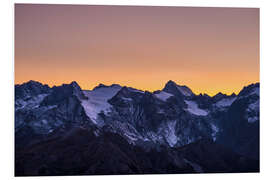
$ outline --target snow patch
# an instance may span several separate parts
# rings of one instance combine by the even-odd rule
[[[162,136],[161,136],[157,134],[152,131],[148,132],[146,134],[147,137],[146,138],[151,140],[156,143],[158,142],[162,142],[163,140]]]
[[[259,100],[257,100],[257,101],[249,105],[246,111],[247,111],[248,115],[247,119],[249,123],[254,123],[254,122],[259,120]]]
[[[255,111],[259,111],[259,100],[256,101],[256,102],[249,105],[247,110],[248,112]]]
[[[259,91],[260,91],[259,87],[255,87],[257,88],[254,88],[250,94],[250,95],[257,94],[255,95],[259,96]]]
[[[196,171],[194,172],[203,173],[203,171],[201,167],[201,166],[188,160],[184,158],[184,161],[190,165],[192,166],[192,168]]]
[[[110,111],[111,106],[107,101],[117,94],[116,93],[122,88],[118,86],[114,86],[112,87],[103,87],[95,89],[91,91],[85,90],[83,91],[84,95],[88,97],[88,99],[86,100],[82,100],[82,102],[81,103],[84,108],[87,115],[95,124],[98,124],[97,120],[98,114],[99,113],[103,110],[105,114],[106,113]]]
[[[168,130],[167,139],[166,137],[167,141],[172,148],[177,142],[177,140],[178,140],[176,135],[175,134],[175,129],[176,121],[170,121],[166,124],[168,125]]]
[[[188,108],[186,110],[189,112],[198,116],[204,116],[208,115],[208,112],[204,110],[199,108],[197,103],[193,101],[185,100],[185,102],[188,106]]]
[[[31,97],[31,98],[27,100],[19,99],[15,101],[15,111],[21,109],[25,109],[23,108],[29,109],[38,108],[39,106],[39,105],[48,94],[39,94],[39,95]]]
[[[219,129],[216,125],[212,124],[211,125],[212,133],[213,141],[216,141],[216,137],[218,132],[219,132]]]
[[[174,96],[172,94],[162,91],[159,93],[155,94],[155,96],[159,99],[163,101],[166,101],[169,97]]]
[[[136,141],[139,139],[135,136],[130,135],[132,134],[124,133],[124,137],[125,135],[133,144],[135,140]]]
[[[43,119],[42,122],[45,126],[46,125],[48,124],[47,120]]]
[[[98,130],[94,130],[93,132],[96,137],[98,137],[100,133]]]
[[[236,97],[232,97],[234,98],[224,98],[216,103],[215,105],[218,107],[227,107],[231,105],[236,99]]]
[[[138,93],[144,93],[144,91],[133,88],[128,88],[130,91]]]
[[[186,87],[181,86],[177,86],[177,89],[185,96],[191,96],[192,94],[192,92]]]
[[[128,101],[132,101],[132,98],[121,97],[123,100]]]
[[[260,119],[256,116],[252,117],[248,117],[248,121],[249,123],[253,123],[259,120]]]

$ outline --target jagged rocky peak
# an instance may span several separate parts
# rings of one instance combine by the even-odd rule
[[[214,103],[215,102],[222,100],[221,99],[229,97],[229,96],[220,92],[218,93],[212,97]]]
[[[255,95],[259,96],[260,90],[260,83],[253,83],[255,84],[251,84],[249,85],[244,87],[240,92],[238,96],[240,97],[243,96]]]
[[[130,98],[134,95],[132,93],[134,92],[129,88],[127,86],[123,86],[116,94],[112,99],[125,98]]]
[[[105,85],[101,83],[99,85],[93,88],[93,91],[101,88],[111,88],[109,87],[114,88],[120,88],[122,87],[118,84],[106,85]]]
[[[40,86],[43,84],[37,81],[31,80],[29,80],[29,81],[22,84],[18,84],[14,86]]]
[[[199,96],[210,98],[211,98],[208,94],[204,93],[200,93]]]
[[[76,81],[73,81],[69,84],[64,84],[61,86],[56,87],[52,88],[55,89],[57,91],[63,91],[64,94],[70,95],[74,95],[78,97],[80,99],[86,99],[85,95],[83,93],[81,88]]]
[[[233,98],[237,96],[235,93],[233,93],[230,95],[228,95],[220,92],[218,93],[212,97],[213,101],[216,102],[221,100],[225,98]]]
[[[43,84],[39,82],[31,80],[25,83],[21,84],[19,84],[15,85],[15,98],[22,98],[34,96],[41,94],[46,94],[50,92],[50,88],[47,84]]]
[[[130,95],[130,91],[129,91],[128,87],[125,86],[121,88],[116,95],[118,97],[128,97]]]
[[[76,81],[72,81],[70,84],[66,84],[71,86],[73,86],[71,87],[82,89],[80,87]]]
[[[172,88],[176,88],[178,86],[174,81],[170,80],[165,84],[164,90],[165,89]]]
[[[247,86],[242,89],[238,95],[234,98],[235,100],[229,107],[225,117],[223,123],[222,127],[223,129],[220,134],[218,141],[233,149],[240,154],[256,159],[259,159],[259,137],[260,115],[260,104],[259,89],[260,83],[256,83]]]
[[[82,89],[81,88],[76,81],[73,81],[69,84],[67,84],[67,87],[69,87],[75,96],[76,95],[77,95],[81,97],[81,98],[85,98],[82,96],[84,96],[82,92]]]
[[[41,104],[44,105],[52,105],[56,104],[61,101],[72,96],[74,96],[78,98],[79,99],[87,99],[79,85],[78,86],[77,82],[74,81],[69,84],[64,84],[60,86],[54,86],[52,89],[52,93],[51,93],[46,97],[45,98]]]
[[[119,97],[131,97],[141,95],[142,95],[146,92],[130,87],[125,86],[121,87],[120,85],[121,89],[117,92],[118,93],[114,96]]]
[[[168,85],[175,85],[173,86],[177,85],[174,81],[170,80],[165,84]]]
[[[210,108],[211,104],[212,104],[211,101],[212,100],[210,96],[209,95],[200,93],[201,94],[192,96],[191,100],[195,101],[198,105],[199,108],[206,109]]]
[[[191,99],[197,100],[195,99],[200,100],[205,100],[210,101],[211,100],[211,96],[207,95],[209,94],[203,93],[198,94],[200,95],[193,96],[193,98]]]
[[[121,88],[112,98],[108,100],[109,103],[113,105],[125,105],[124,99],[129,98],[130,98],[131,94],[128,88],[128,87],[125,86]]]
[[[119,106],[126,106],[131,103],[138,103],[142,99],[146,92],[138,90],[137,89],[125,86],[123,86],[112,98],[107,101],[112,105]]]
[[[227,95],[220,92],[217,93],[217,94],[212,97],[215,98],[220,98],[228,96]]]
[[[148,91],[145,91],[144,96],[145,97],[154,98],[154,94]]]
[[[190,96],[194,95],[194,94],[191,89],[184,85],[183,86],[181,85],[176,84],[174,81],[170,80],[166,83],[166,84],[164,88],[163,87],[163,91],[173,94],[177,96]]]

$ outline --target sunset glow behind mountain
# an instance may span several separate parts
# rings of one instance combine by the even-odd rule
[[[84,89],[91,89],[100,83],[109,85],[115,83],[122,85],[131,86],[138,89],[153,91],[158,89],[162,89],[168,80],[172,80],[181,85],[186,85],[192,89],[194,93],[206,93],[210,95],[214,95],[219,92],[229,94],[233,92],[238,93],[242,87],[251,83],[259,82],[259,9],[255,8],[198,8],[176,7],[156,7],[100,6],[58,5],[37,5],[15,4],[15,83],[22,83],[32,79],[52,86],[75,81]]]

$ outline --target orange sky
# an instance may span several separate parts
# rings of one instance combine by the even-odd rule
[[[259,81],[259,9],[255,8],[194,8],[172,7],[144,7],[110,6],[34,5],[16,4],[15,9],[15,84],[31,80],[35,80],[51,85],[59,85],[63,83],[69,83],[75,79],[83,89],[91,89],[99,83],[108,84],[116,83],[150,91],[162,89],[168,80],[172,80],[182,85],[187,85],[196,93],[205,93],[212,95],[221,92],[229,94],[233,92],[237,93],[246,85]]]

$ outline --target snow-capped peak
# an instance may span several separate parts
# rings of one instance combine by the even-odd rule
[[[176,84],[173,80],[172,82],[171,80],[167,82],[163,90],[163,91],[174,94],[175,95],[180,94],[184,96],[189,96],[193,95],[193,93],[187,86],[183,86]]]

